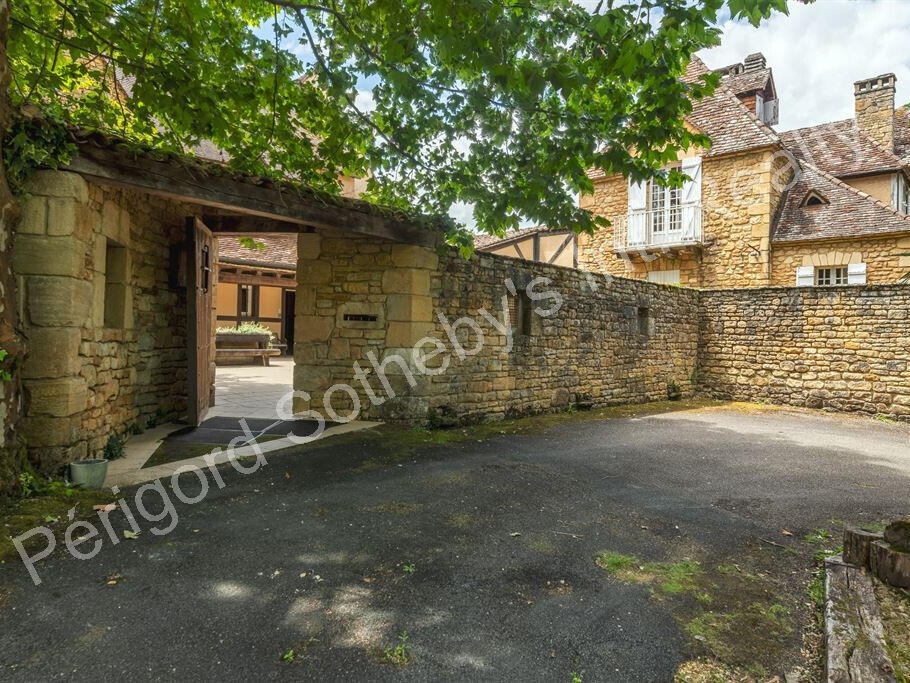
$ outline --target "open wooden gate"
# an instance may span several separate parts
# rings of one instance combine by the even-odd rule
[[[198,426],[204,419],[214,400],[214,317],[215,265],[217,261],[217,244],[210,230],[196,217],[189,217],[187,221],[186,279],[187,289],[187,315],[188,397],[187,420],[191,425]]]

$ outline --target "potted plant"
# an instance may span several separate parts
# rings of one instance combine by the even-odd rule
[[[669,380],[667,387],[667,395],[669,400],[678,400],[682,397],[682,392],[680,387],[678,383],[674,380]]]

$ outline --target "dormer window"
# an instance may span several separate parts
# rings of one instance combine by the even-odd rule
[[[823,196],[815,191],[810,191],[806,196],[802,204],[805,207],[817,207],[826,205],[830,202]]]

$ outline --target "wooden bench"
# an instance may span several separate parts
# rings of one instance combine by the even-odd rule
[[[233,359],[247,357],[258,359],[263,366],[269,366],[269,357],[276,357],[281,355],[281,351],[276,348],[216,348],[215,353],[215,359],[217,364],[218,359]]]

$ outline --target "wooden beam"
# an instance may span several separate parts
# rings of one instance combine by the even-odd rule
[[[292,275],[286,276],[270,276],[262,274],[251,275],[247,274],[235,273],[221,271],[219,274],[219,282],[249,285],[260,285],[276,287],[291,288],[296,287],[296,280]]]
[[[565,249],[568,244],[574,239],[574,234],[569,234],[557,250],[551,257],[548,261],[549,264],[553,264],[556,260],[562,253]]]
[[[211,231],[215,233],[255,234],[264,233],[295,233],[312,231],[312,228],[306,225],[285,220],[278,220],[250,215],[220,215],[204,214],[201,219]]]
[[[287,223],[335,229],[395,241],[435,247],[443,232],[392,217],[381,216],[354,208],[320,201],[289,189],[282,190],[255,185],[224,175],[208,175],[200,168],[194,168],[175,162],[165,162],[84,144],[65,169],[78,173],[92,180],[134,189],[176,200]]]

